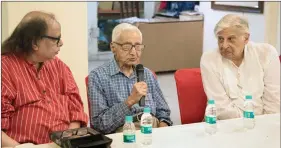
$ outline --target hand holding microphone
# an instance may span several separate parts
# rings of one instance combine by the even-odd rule
[[[147,92],[147,84],[144,82],[138,82],[134,84],[131,94],[128,99],[127,98],[126,104],[130,107],[139,102],[140,102],[141,98],[145,96],[146,96]]]
[[[143,65],[139,64],[136,67],[137,81],[138,82],[134,84],[131,94],[128,99],[127,98],[126,104],[130,107],[135,104],[139,102],[140,107],[141,106],[145,106],[145,97],[147,93],[147,85],[144,81],[144,70]]]
[[[136,64],[136,72],[137,78],[137,82],[141,82],[144,81],[144,68],[142,64],[138,64],[137,66]],[[145,96],[142,96],[139,102],[139,106],[140,106],[144,107],[145,105]]]

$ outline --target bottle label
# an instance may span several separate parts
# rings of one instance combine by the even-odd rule
[[[135,135],[123,135],[123,142],[126,143],[134,143],[135,141]]]
[[[244,111],[244,118],[254,118],[254,112],[250,111]]]
[[[151,134],[152,132],[152,126],[141,126],[141,133],[146,134]]]
[[[216,117],[212,116],[206,116],[206,123],[211,124],[216,124]]]

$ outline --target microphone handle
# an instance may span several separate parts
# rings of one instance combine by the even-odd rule
[[[145,96],[142,96],[139,102],[139,106],[144,107],[145,105]]]

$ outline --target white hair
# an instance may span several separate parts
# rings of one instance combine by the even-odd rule
[[[130,30],[128,31],[134,31],[138,33],[141,37],[142,40],[142,34],[140,30],[135,26],[127,23],[120,23],[122,24],[118,24],[117,27],[116,25],[112,32],[112,42],[116,42],[119,38],[122,32]]]
[[[230,27],[235,27],[239,29],[244,32],[249,34],[249,27],[247,18],[245,18],[245,17],[233,14],[229,14],[225,16],[216,24],[214,31],[215,35],[217,36],[218,33],[223,30]]]

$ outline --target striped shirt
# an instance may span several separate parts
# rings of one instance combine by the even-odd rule
[[[87,115],[83,112],[83,105],[79,94],[78,89],[71,72],[67,65],[57,58],[44,62],[42,67],[38,72],[35,66],[22,58],[14,55],[1,55],[2,63],[2,78],[1,85],[2,83],[1,105],[2,105],[1,112],[1,116],[2,130],[13,139],[20,143],[25,143],[29,142],[35,144],[50,143],[49,134],[54,131],[65,130],[69,128],[69,124],[74,121],[80,121],[82,125],[87,125],[88,119]]]
[[[98,68],[92,71],[89,76],[89,80],[88,95],[90,98],[89,104],[90,102],[91,121],[91,125],[96,129],[104,133],[110,133],[114,132],[117,128],[121,127],[125,122],[125,115],[131,115],[133,116],[143,111],[143,107],[141,107],[137,104],[133,105],[130,109],[125,103],[125,101],[131,93],[133,86],[137,81],[136,73],[135,72],[129,77],[125,76],[120,70],[114,58],[110,62],[106,63]],[[172,122],[170,118],[170,110],[157,81],[154,76],[152,72],[148,69],[144,67],[144,77],[148,87],[148,91],[145,100],[145,105],[151,107],[151,113],[160,121],[166,122],[170,125],[172,125]]]

